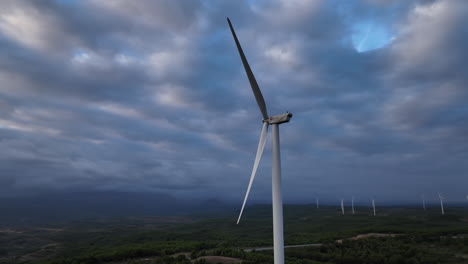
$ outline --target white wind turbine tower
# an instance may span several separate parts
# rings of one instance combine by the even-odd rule
[[[438,192],[438,196],[440,200],[441,210],[441,214],[443,215],[445,214],[444,210],[444,206],[443,203],[444,197],[439,193]]]
[[[319,209],[319,198],[316,197],[316,208]],[[467,198],[468,200],[468,195]]]
[[[344,200],[342,197],[341,202],[341,207],[342,215],[344,215]]]
[[[375,201],[374,197],[373,199],[372,197],[372,203],[373,211],[373,215],[376,216]]]
[[[354,207],[354,196],[352,196],[351,204],[352,206],[352,214],[354,215],[355,214]]]
[[[290,113],[286,113],[274,116],[268,116],[265,102],[259,87],[248,63],[232,25],[231,21],[227,18],[228,23],[235,42],[244,67],[253,92],[263,118],[262,121],[263,125],[258,146],[255,160],[250,179],[243,203],[237,223],[239,223],[259,164],[265,145],[268,127],[270,124],[272,127],[272,196],[273,218],[274,261],[275,264],[284,264],[283,211],[281,181],[280,147],[279,134],[279,125],[288,122],[293,115]]]
[[[423,193],[422,195],[422,205],[425,212],[426,210],[425,197]]]

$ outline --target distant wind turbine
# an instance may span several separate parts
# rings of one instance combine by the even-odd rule
[[[316,207],[318,210],[319,206],[319,198],[316,198]]]
[[[425,197],[423,193],[422,195],[422,205],[425,212],[426,210]]]
[[[374,197],[373,199],[372,197],[372,203],[373,211],[373,215],[376,216],[375,201]]]
[[[262,94],[252,71],[245,56],[230,20],[227,18],[228,23],[236,45],[253,92],[263,118],[262,121],[263,125],[258,146],[255,160],[250,179],[243,203],[237,223],[239,223],[258,167],[265,145],[268,127],[270,124],[272,127],[272,196],[273,218],[274,261],[275,264],[284,264],[283,211],[281,181],[280,145],[279,136],[279,125],[288,122],[293,115],[290,113],[286,113],[274,116],[268,116],[265,102]]]
[[[344,215],[344,199],[341,199],[341,207],[342,215]]]
[[[351,204],[352,206],[352,214],[354,215],[355,214],[354,207],[354,196],[352,196]]]
[[[444,210],[444,206],[443,202],[444,198],[439,192],[438,195],[438,196],[440,200],[441,210],[441,214],[443,215],[445,214]]]

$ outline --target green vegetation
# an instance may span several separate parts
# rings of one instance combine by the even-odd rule
[[[246,252],[241,249],[272,246],[272,234],[271,211],[270,206],[254,206],[249,207],[241,224],[235,225],[236,212],[230,212],[218,217],[154,218],[135,218],[104,221],[91,221],[70,223],[47,229],[29,228],[28,230],[0,232],[0,263],[53,263],[58,264],[103,263],[212,263],[208,256],[223,256],[242,260],[246,263],[273,263],[272,250]],[[371,216],[369,208],[356,208],[357,214],[343,216],[334,207],[322,208],[318,210],[311,206],[285,206],[285,245],[323,243],[323,246],[313,247],[291,248],[286,249],[286,264],[342,263],[468,263],[468,208],[451,208],[446,210],[451,213],[441,217],[436,210],[425,212],[418,208],[380,208],[377,217]],[[347,239],[357,235],[370,233],[389,234],[388,236]],[[341,243],[335,242],[340,239],[344,239]]]
[[[450,248],[444,247],[438,242],[427,243],[418,241],[415,237],[409,236],[402,236],[391,238],[371,238],[359,240],[351,240],[345,241],[341,244],[327,244],[318,249],[295,249],[287,250],[288,263],[341,263],[345,264],[362,263],[414,264],[423,263],[431,264],[432,263],[459,263],[463,259],[457,258],[453,253],[457,251]],[[462,242],[468,248],[468,239]],[[307,262],[303,260],[316,260]]]

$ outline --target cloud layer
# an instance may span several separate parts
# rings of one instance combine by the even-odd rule
[[[48,191],[111,190],[165,192],[188,198],[216,198],[241,201],[247,185],[261,127],[260,115],[225,20],[228,15],[232,20],[272,115],[289,111],[294,114],[292,122],[281,126],[282,153],[285,200],[307,202],[317,195],[334,199],[354,195],[363,199],[373,196],[386,200],[416,200],[423,192],[428,197],[440,190],[448,198],[461,200],[468,191],[468,118],[467,31],[468,3],[462,0],[414,1],[399,2],[371,0],[358,2],[285,0],[237,2],[229,1],[148,1],[96,0],[74,1],[56,0],[26,1],[4,0],[0,5],[0,185],[2,194],[24,194]],[[363,24],[372,24],[384,29],[392,39],[383,47],[365,52],[357,52],[356,33]],[[267,146],[252,193],[253,200],[270,200],[270,152]],[[379,36],[368,34],[359,44]]]

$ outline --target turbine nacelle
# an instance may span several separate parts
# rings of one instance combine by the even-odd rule
[[[286,113],[278,115],[272,116],[271,116],[267,119],[263,120],[263,122],[266,122],[271,125],[274,124],[280,124],[284,123],[289,122],[291,118],[293,115],[290,113]]]

